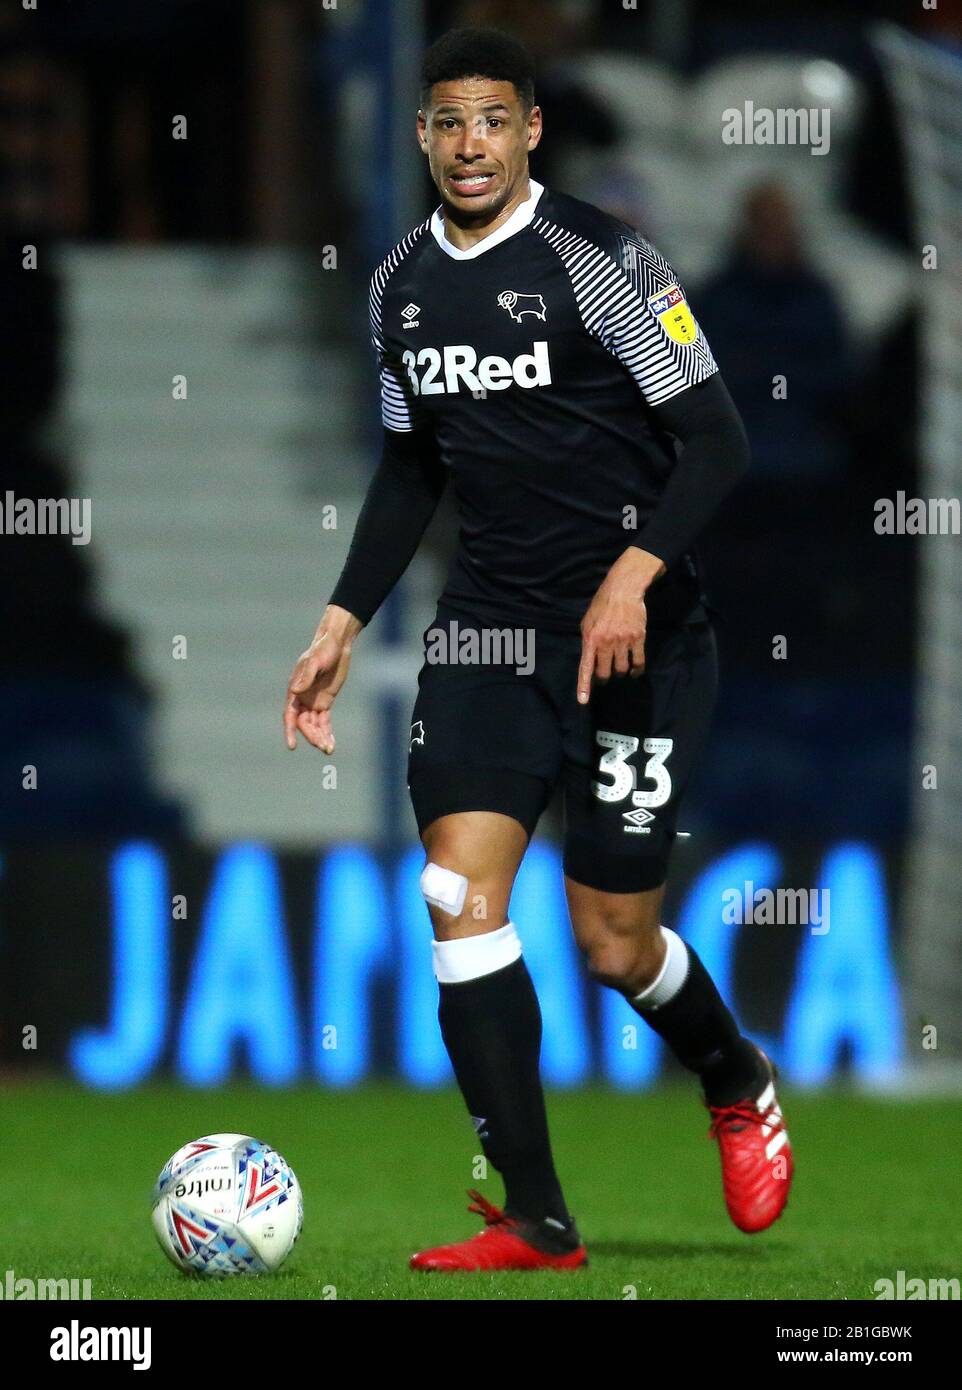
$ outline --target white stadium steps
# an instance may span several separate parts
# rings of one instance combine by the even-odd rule
[[[211,844],[248,837],[294,846],[379,834],[382,747],[378,716],[383,669],[375,622],[356,645],[351,680],[334,713],[338,750],[334,761],[302,746],[294,756],[282,744],[281,715],[286,677],[313,630],[343,562],[372,463],[357,430],[364,343],[330,342],[314,325],[346,322],[334,285],[311,257],[302,253],[171,248],[127,250],[73,246],[59,256],[67,309],[66,382],[60,433],[74,488],[92,501],[92,560],[100,608],[134,633],[134,661],[158,698],[150,736],[156,774],[164,790],[184,801],[200,839]],[[414,655],[400,677],[413,703],[417,663]],[[338,769],[338,790],[323,790],[322,769],[333,761]],[[173,399],[173,377],[187,376],[187,400]],[[174,658],[174,638],[186,637],[186,659]],[[336,530],[323,525],[330,503],[338,509]]]

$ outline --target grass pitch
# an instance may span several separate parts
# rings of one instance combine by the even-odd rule
[[[937,1099],[910,1103],[838,1093],[783,1095],[798,1170],[787,1211],[767,1233],[746,1238],[730,1224],[722,1202],[716,1146],[706,1139],[707,1112],[698,1104],[696,1086],[632,1095],[594,1089],[548,1097],[555,1151],[567,1198],[589,1248],[590,1266],[575,1273],[452,1276],[413,1274],[405,1266],[412,1250],[468,1236],[483,1224],[466,1211],[465,1188],[476,1186],[499,1204],[502,1190],[496,1174],[481,1182],[471,1174],[477,1144],[455,1091],[422,1093],[384,1085],[343,1093],[306,1089],[277,1092],[238,1084],[207,1093],[162,1084],[116,1095],[94,1093],[63,1083],[0,1086],[0,1112],[9,1166],[0,1201],[3,1261],[20,1278],[91,1278],[94,1298],[165,1299],[623,1299],[841,1299],[872,1299],[879,1277],[959,1277],[958,1104]],[[216,1130],[251,1133],[276,1145],[298,1173],[305,1199],[304,1234],[277,1276],[204,1282],[180,1275],[163,1257],[149,1225],[149,1196],[155,1176],[176,1147]]]

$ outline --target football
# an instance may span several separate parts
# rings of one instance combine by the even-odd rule
[[[303,1213],[302,1194],[295,1174],[281,1155],[267,1144],[250,1136],[219,1132],[196,1140],[178,1149],[161,1170],[154,1189],[152,1219],[155,1232],[165,1254],[183,1272],[208,1277],[271,1273],[280,1267],[300,1235]]]

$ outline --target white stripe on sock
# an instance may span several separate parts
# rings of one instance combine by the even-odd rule
[[[432,941],[434,972],[439,984],[459,983],[482,977],[510,965],[522,955],[522,943],[511,921],[497,930],[473,936],[445,941]]]
[[[635,997],[633,1002],[643,1010],[656,1009],[665,1005],[678,994],[688,976],[689,958],[684,941],[673,931],[661,925],[660,930],[666,945],[666,954],[658,975],[648,987]]]

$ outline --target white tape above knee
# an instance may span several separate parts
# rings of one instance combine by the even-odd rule
[[[656,1009],[665,1005],[679,993],[687,977],[689,965],[688,951],[684,941],[673,931],[661,925],[660,930],[666,946],[666,954],[658,975],[654,981],[632,1001],[642,1009]]]
[[[427,901],[454,916],[459,915],[463,907],[468,887],[468,879],[464,876],[430,861],[422,871],[420,878],[421,891]]]
[[[514,925],[509,922],[497,930],[469,937],[432,943],[435,975],[440,984],[463,983],[498,971],[513,963],[522,955],[522,945]]]

